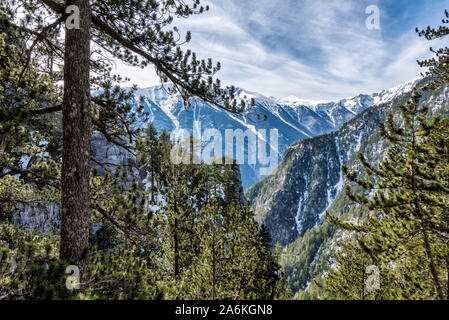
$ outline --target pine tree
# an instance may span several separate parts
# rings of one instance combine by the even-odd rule
[[[10,133],[1,137],[0,148],[0,197],[2,214],[11,212],[18,203],[43,200],[62,203],[62,235],[50,233],[51,243],[6,224],[2,231],[2,244],[16,251],[3,250],[0,259],[10,261],[12,256],[26,257],[45,250],[27,249],[26,242],[45,248],[50,255],[36,257],[32,264],[32,272],[3,272],[0,287],[7,298],[51,298],[114,299],[151,299],[165,297],[193,297],[196,281],[188,277],[189,272],[210,258],[200,248],[210,248],[210,239],[198,231],[215,227],[227,246],[221,247],[218,238],[214,252],[218,276],[214,281],[214,297],[280,297],[283,291],[278,270],[270,251],[266,233],[259,234],[257,225],[244,203],[237,164],[226,165],[176,164],[169,161],[172,146],[168,132],[157,133],[152,125],[142,131],[135,123],[148,120],[141,100],[136,112],[129,102],[137,89],[123,90],[113,84],[123,79],[110,73],[110,62],[104,56],[105,52],[132,65],[154,64],[163,81],[171,80],[173,90],[180,92],[186,103],[191,96],[197,96],[230,112],[241,112],[246,104],[238,106],[234,98],[234,88],[221,89],[219,81],[213,82],[211,77],[221,67],[208,61],[199,61],[193,52],[182,53],[174,36],[178,31],[168,31],[173,15],[185,17],[204,11],[197,0],[190,6],[182,1],[133,1],[132,5],[127,1],[69,1],[63,5],[60,1],[42,0],[10,1],[1,8],[0,64],[4,67],[0,74],[1,86],[0,99],[1,131]],[[129,162],[121,166],[96,159],[89,151],[91,133],[101,134],[106,142],[120,147],[130,154]],[[65,267],[69,261],[82,267],[82,293],[77,295],[65,289]],[[68,17],[64,10],[73,3],[81,9],[80,29],[61,29],[61,25]],[[215,224],[211,222],[210,204],[215,202],[218,212],[226,213],[226,220],[216,215]],[[89,239],[89,221],[101,222],[101,229]],[[138,184],[137,175],[146,175],[149,185]],[[26,233],[26,237],[17,237],[5,229]],[[221,255],[233,263],[219,263]],[[54,84],[64,79],[64,90]],[[31,157],[25,167],[22,159],[26,156]],[[19,9],[25,12],[24,18],[16,14]],[[89,96],[93,90],[99,90],[95,96]],[[193,147],[189,157],[196,157]],[[187,291],[172,292],[177,287]]]
[[[139,153],[139,157],[138,162],[141,167],[147,169],[148,173],[147,181],[150,185],[150,197],[149,201],[151,205],[156,203],[157,184],[156,186],[157,177],[157,173],[161,172],[162,164],[163,159],[166,154],[164,154],[163,143],[159,138],[159,134],[151,122],[146,129],[143,136],[142,140],[138,140],[136,143],[138,149],[144,152]]]
[[[253,220],[253,216],[248,207],[242,208],[240,204],[234,202],[226,207],[222,206],[218,200],[214,199],[201,209],[195,224],[195,230],[199,237],[199,254],[195,256],[192,264],[185,270],[176,290],[176,298],[199,299],[275,299],[286,297],[285,284],[278,273],[278,268],[271,254],[265,245],[263,235],[259,233],[257,223]]]
[[[60,136],[57,129],[57,123],[54,115],[40,115],[40,111],[59,102],[59,92],[53,85],[54,79],[32,68],[25,70],[23,66],[27,63],[27,51],[24,45],[26,37],[20,29],[14,26],[8,21],[13,13],[2,5],[0,7],[0,53],[2,64],[0,71],[0,212],[0,218],[8,217],[16,205],[34,201],[57,201],[59,197],[59,179],[60,165],[58,160],[60,153]],[[29,62],[35,68],[37,66]]]
[[[374,255],[367,253],[356,240],[356,242],[341,243],[338,252],[335,253],[335,259],[336,267],[330,269],[327,275],[319,285],[325,291],[319,293],[328,295],[329,299],[346,300],[418,300],[426,297],[431,296],[433,288],[429,285],[427,272],[423,272],[417,266],[427,263],[425,257],[417,251],[410,255],[405,256],[392,262],[386,263]],[[378,288],[375,282],[378,281]]]
[[[334,217],[327,215],[330,220],[346,229],[356,231],[359,235],[359,245],[349,249],[345,246],[344,254],[337,254],[339,265],[352,267],[353,262],[351,250],[357,250],[388,270],[392,264],[397,271],[390,271],[394,276],[389,279],[390,291],[384,293],[384,298],[403,299],[430,297],[434,296],[439,299],[449,298],[448,227],[447,215],[448,207],[447,169],[448,165],[447,149],[448,121],[437,115],[428,121],[428,108],[419,105],[421,94],[416,89],[408,104],[401,108],[405,129],[397,128],[390,113],[387,125],[381,124],[380,130],[381,136],[389,141],[391,145],[386,159],[376,168],[367,162],[361,153],[360,160],[366,170],[367,178],[363,179],[359,178],[344,166],[345,175],[364,189],[374,191],[375,195],[370,199],[364,194],[354,194],[349,186],[345,189],[351,199],[375,211],[375,216],[370,218],[361,226],[346,223]],[[440,88],[448,83],[448,47],[436,49],[429,48],[435,54],[434,58],[417,62],[420,66],[429,68],[425,74],[430,80],[421,90]],[[342,269],[330,271],[326,287],[333,293],[347,298],[349,294],[341,284],[346,283],[348,274]],[[431,40],[445,38],[448,34],[449,14],[446,9],[442,25],[436,29],[429,26],[424,30],[415,29],[419,36]],[[442,287],[446,281],[446,290]],[[350,286],[346,286],[346,290],[351,290]]]
[[[429,69],[425,74],[426,76],[430,76],[433,80],[430,86],[433,88],[437,88],[449,82],[449,50],[448,46],[434,50],[431,46],[430,51],[435,54],[435,57],[428,59],[429,60],[418,61],[418,64],[422,67],[428,67]],[[423,37],[428,40],[441,39],[449,35],[449,29],[447,25],[449,22],[449,12],[445,9],[445,16],[442,20],[442,24],[438,28],[434,28],[429,26],[424,30],[419,30],[417,27],[416,30],[417,34],[421,37]]]
[[[119,59],[130,65],[143,67],[152,64],[163,82],[169,81],[173,84],[172,91],[179,92],[188,105],[189,97],[196,96],[230,112],[238,113],[242,111],[234,96],[235,88],[221,89],[219,80],[214,81],[213,76],[220,68],[220,64],[213,65],[211,60],[198,60],[196,54],[188,50],[184,53],[179,45],[191,38],[190,32],[182,40],[176,27],[169,29],[175,17],[184,18],[207,11],[207,7],[200,6],[200,2],[139,0],[130,2],[117,0],[103,1],[71,0],[64,3],[53,0],[12,0],[5,5],[10,14],[8,18],[17,28],[26,34],[32,44],[28,49],[28,61],[24,65],[24,72],[30,68],[29,61],[38,60],[41,53],[51,52],[51,67],[60,66],[63,73],[59,73],[64,82],[63,100],[61,104],[48,106],[39,111],[40,115],[62,110],[63,135],[61,189],[62,222],[61,227],[61,257],[79,260],[88,244],[88,226],[90,214],[89,189],[90,161],[98,163],[98,159],[92,159],[90,153],[91,122],[97,131],[102,133],[107,140],[130,151],[134,150],[133,141],[136,134],[126,120],[130,110],[127,100],[134,92],[125,92],[117,87],[112,88],[112,83],[123,80],[118,76],[111,75],[111,58]],[[90,97],[90,92],[101,87],[103,93],[95,97]],[[122,141],[127,136],[131,139],[129,143]],[[63,31],[61,26],[65,21],[66,26]],[[24,12],[20,15],[15,14],[20,10]]]
[[[366,190],[373,190],[375,195],[370,198],[364,194],[355,194],[348,185],[346,191],[350,199],[369,208],[375,215],[368,218],[366,222],[359,226],[343,222],[329,216],[332,221],[347,229],[361,232],[364,236],[359,238],[360,246],[373,257],[377,256],[384,264],[390,263],[402,265],[398,261],[402,259],[418,259],[424,257],[425,264],[418,264],[415,272],[422,278],[423,273],[427,275],[425,281],[433,286],[433,295],[439,299],[444,299],[442,269],[447,270],[440,257],[447,257],[447,239],[439,229],[445,225],[445,215],[447,204],[443,199],[447,199],[447,190],[433,170],[436,166],[447,167],[447,159],[431,152],[431,136],[447,135],[447,128],[435,125],[440,122],[436,119],[427,122],[428,108],[420,105],[421,94],[417,88],[406,105],[401,106],[403,128],[397,126],[391,113],[388,118],[387,125],[380,123],[380,135],[391,143],[386,158],[376,167],[368,163],[362,153],[358,157],[365,168],[366,178],[359,178],[345,166],[342,167],[346,177]]]
[[[263,224],[258,231],[258,235],[262,244],[261,250],[259,252],[259,256],[262,263],[258,264],[257,276],[260,280],[255,283],[259,294],[259,298],[266,300],[275,299],[283,295],[288,296],[289,292],[284,288],[288,285],[283,281],[283,275],[281,271],[281,267],[278,263],[278,258],[276,255],[276,250],[272,244],[272,239],[267,226]]]
[[[73,259],[79,262],[83,257],[84,251],[88,245],[90,212],[90,139],[91,135],[90,66],[91,53],[90,49],[91,27],[92,16],[89,0],[68,0],[65,7],[76,6],[79,11],[79,28],[65,28],[64,59],[63,71],[64,75],[64,87],[62,107],[62,127],[63,134],[61,180],[61,249],[60,254],[63,259]],[[83,274],[85,274],[84,262],[79,264],[83,266]]]

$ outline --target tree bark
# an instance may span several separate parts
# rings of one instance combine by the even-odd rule
[[[447,268],[446,266],[447,272],[447,276],[446,291],[446,300],[449,300],[449,261],[447,261],[446,264]]]
[[[444,297],[440,282],[438,276],[437,268],[436,267],[433,256],[427,232],[424,227],[422,227],[421,232],[423,237],[423,241],[426,253],[429,260],[429,267],[434,284],[434,285],[438,299],[443,300],[444,300]]]
[[[213,214],[213,221],[212,240],[212,300],[216,300],[216,280],[217,282],[216,275],[216,252],[215,248],[216,244],[216,219],[215,212],[211,214]]]
[[[178,233],[178,221],[176,217],[174,220],[174,276],[176,280],[179,276],[179,249],[178,244],[179,246]]]
[[[89,196],[90,154],[90,138],[91,132],[89,71],[91,10],[89,0],[66,0],[66,7],[73,4],[79,8],[79,29],[67,29],[66,23],[65,38],[64,77],[63,112],[63,139],[61,185],[61,235],[60,254],[61,258],[78,262],[82,259],[84,251],[88,244],[89,228],[90,202]]]
[[[421,232],[424,246],[427,257],[429,261],[429,268],[434,285],[436,293],[438,299],[443,300],[444,298],[440,281],[439,282],[438,272],[435,263],[426,227],[422,221]],[[417,182],[415,172],[416,172],[414,162],[413,160],[410,166],[411,172],[411,177],[412,191],[414,196],[414,204],[419,218],[423,220],[424,216],[423,211],[420,203],[417,198],[418,190]],[[413,127],[412,132],[412,141],[413,151],[417,150],[417,144],[415,127]]]

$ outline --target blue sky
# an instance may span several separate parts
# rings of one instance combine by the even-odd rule
[[[199,57],[210,57],[222,63],[222,69],[217,75],[224,84],[231,84],[266,95],[280,98],[291,95],[306,99],[329,100],[354,96],[360,93],[368,93],[392,87],[418,77],[421,70],[415,61],[429,56],[428,46],[440,47],[447,44],[448,40],[441,40],[431,43],[417,36],[414,27],[436,26],[441,20],[445,9],[449,9],[449,1],[437,0],[232,0],[203,0],[203,4],[210,4],[210,11],[179,22],[180,30],[191,30],[193,38],[187,46],[197,52]],[[158,84],[157,78],[151,66],[143,70],[126,67],[119,65],[116,71],[131,77],[132,82],[144,87]],[[380,30],[369,30],[364,24],[369,15],[364,10],[370,5],[376,5],[380,10]]]

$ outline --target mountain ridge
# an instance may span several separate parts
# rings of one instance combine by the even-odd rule
[[[195,121],[200,124],[199,130],[203,132],[208,129],[216,129],[224,135],[226,129],[240,129],[245,132],[248,130],[253,131],[277,129],[279,133],[277,158],[279,163],[283,153],[289,145],[296,141],[328,133],[337,130],[345,123],[361,112],[374,105],[388,101],[410,89],[416,84],[417,78],[396,87],[369,94],[360,94],[356,96],[339,100],[306,105],[297,101],[306,101],[304,100],[290,101],[291,104],[285,104],[285,100],[266,96],[239,88],[236,89],[236,97],[241,98],[246,97],[255,99],[255,105],[248,108],[243,115],[231,114],[198,98],[192,98],[191,107],[185,107],[180,94],[171,94],[161,85],[137,89],[133,103],[138,105],[138,97],[143,97],[144,108],[150,116],[150,120],[159,131],[163,129],[172,131],[184,129],[193,134]],[[258,163],[254,164],[249,164],[241,162],[242,182],[245,189],[246,189],[266,176],[260,174],[262,165]],[[267,115],[267,121],[256,121],[258,115]],[[245,159],[248,159],[248,148],[245,148]],[[268,150],[275,150],[272,145]]]

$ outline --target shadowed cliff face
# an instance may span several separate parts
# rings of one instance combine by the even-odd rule
[[[341,166],[357,153],[361,147],[376,130],[387,106],[379,106],[368,110],[355,119],[347,123],[338,131],[325,135],[296,142],[287,148],[280,164],[274,174],[256,184],[247,191],[247,196],[251,203],[258,221],[267,225],[271,232],[273,241],[285,245],[295,240],[309,229],[321,224],[325,213],[337,196],[343,190],[344,182]]]

